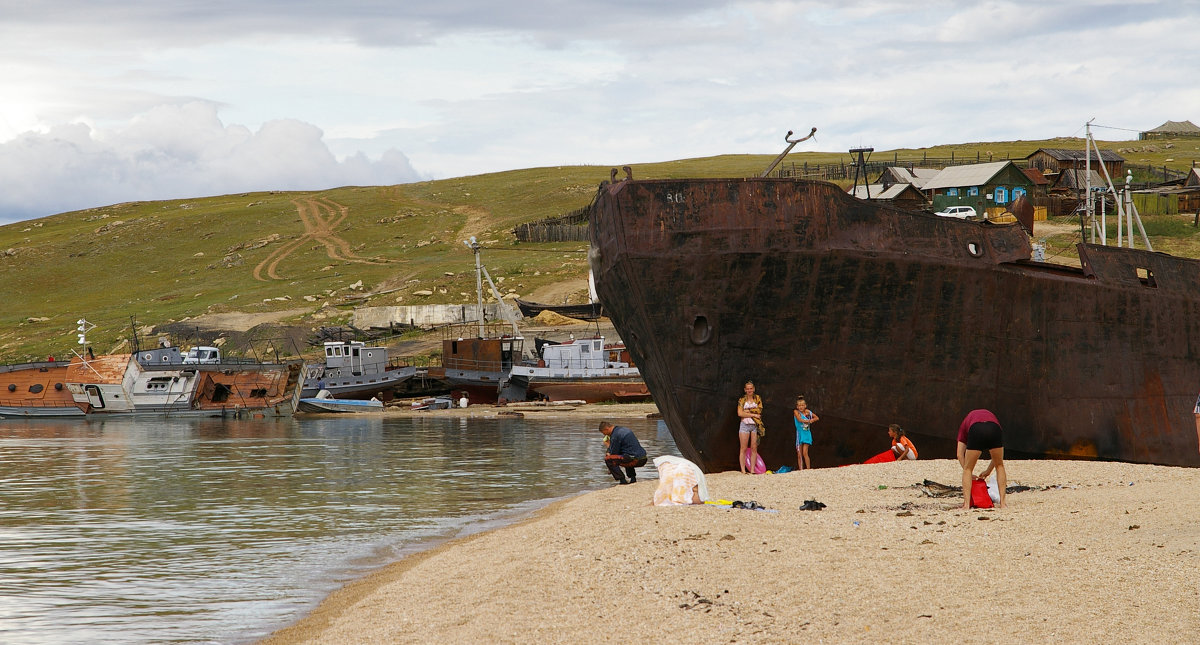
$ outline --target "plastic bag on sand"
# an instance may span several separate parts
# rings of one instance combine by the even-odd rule
[[[654,459],[654,463],[659,475],[659,482],[653,497],[653,504],[659,506],[693,504],[693,488],[698,495],[700,502],[707,502],[709,498],[706,482],[702,471],[697,465],[681,457],[669,456],[661,456]]]
[[[993,471],[986,480],[988,494],[994,504],[997,505],[1000,503],[1000,498],[998,484],[996,475]]]

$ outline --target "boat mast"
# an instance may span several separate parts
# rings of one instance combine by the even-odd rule
[[[1093,118],[1085,124],[1086,135],[1085,144],[1087,203],[1087,217],[1091,221],[1092,243],[1096,243],[1096,236],[1099,232],[1102,246],[1107,244],[1107,228],[1104,216],[1104,207],[1102,202],[1102,218],[1098,227],[1095,221],[1093,191],[1090,180],[1091,158],[1095,154],[1107,185],[1099,191],[1113,195],[1117,210],[1117,246],[1122,246],[1122,229],[1123,223],[1128,229],[1127,241],[1130,248],[1134,248],[1133,233],[1133,224],[1136,223],[1147,250],[1153,251],[1152,247],[1130,193],[1132,178],[1131,172],[1127,174],[1124,194],[1117,191],[1098,147],[1091,132]]]
[[[482,292],[482,270],[480,252],[481,246],[477,241],[476,236],[471,236],[470,241],[464,241],[464,245],[472,251],[474,255],[476,271],[477,301],[477,313],[479,321],[479,325],[478,338],[484,338],[484,322]]]

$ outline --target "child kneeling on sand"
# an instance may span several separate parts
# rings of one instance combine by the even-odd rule
[[[905,435],[905,431],[897,424],[890,424],[888,431],[892,445],[891,449],[897,461],[906,460],[917,460],[917,452],[914,445]]]

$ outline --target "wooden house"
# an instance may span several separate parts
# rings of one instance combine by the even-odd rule
[[[1029,167],[1038,169],[1045,175],[1056,174],[1066,170],[1087,170],[1089,157],[1092,170],[1100,171],[1100,162],[1107,168],[1109,176],[1115,181],[1125,176],[1124,163],[1125,159],[1115,152],[1101,149],[1099,158],[1093,150],[1090,155],[1081,150],[1050,148],[1041,148],[1026,157]]]
[[[971,206],[981,215],[992,221],[1008,214],[1009,205],[1020,195],[1029,195],[1035,192],[1035,184],[1025,172],[1011,161],[946,167],[923,187],[931,196],[934,210],[940,210],[952,206]],[[1045,208],[1039,210],[1035,202],[1035,219],[1045,219]]]
[[[1139,139],[1143,140],[1159,138],[1193,137],[1200,138],[1200,127],[1187,120],[1178,122],[1168,120],[1163,124],[1153,129],[1139,133]]]
[[[918,189],[923,189],[925,183],[938,174],[941,170],[933,168],[923,168],[895,166],[886,168],[881,175],[878,182],[885,187],[889,187],[895,184],[910,184]]]
[[[903,183],[894,183],[886,187],[882,184],[873,184],[866,186],[858,186],[847,192],[860,199],[867,199],[883,201],[907,210],[922,210],[928,207],[929,201],[923,193],[911,184]]]

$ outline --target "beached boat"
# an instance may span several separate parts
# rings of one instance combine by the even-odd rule
[[[516,365],[511,368],[510,381],[526,390],[528,399],[543,399],[551,401],[580,400],[590,403],[643,401],[650,399],[650,394],[637,368],[621,358],[621,353],[628,354],[624,346],[606,346],[603,337],[576,339],[563,343],[547,343],[540,346],[541,356],[535,365]]]
[[[530,318],[535,317],[543,311],[549,311],[570,318],[584,320],[595,320],[603,317],[603,309],[599,301],[585,304],[563,305],[552,305],[532,302],[519,299],[515,299],[516,304],[523,316]]]
[[[524,337],[500,333],[490,328],[478,337],[457,336],[443,340],[442,368],[430,368],[430,374],[449,383],[452,390],[467,392],[471,403],[495,403],[499,401],[524,401],[526,394],[523,387],[514,388],[510,382],[510,374],[513,367],[520,363],[523,351]],[[474,326],[462,328],[463,333],[474,332]]]
[[[70,362],[36,363],[0,368],[0,386],[9,396],[0,400],[0,417],[41,417],[127,415],[150,416],[224,416],[247,417],[287,416],[293,413],[300,393],[301,367],[298,363],[272,363],[224,360],[219,357],[202,363],[186,362],[178,347],[160,347],[127,354],[73,357]]]
[[[302,398],[313,398],[322,390],[328,391],[334,399],[367,399],[377,396],[389,400],[394,390],[415,375],[417,369],[413,366],[389,364],[389,353],[387,347],[369,346],[357,341],[335,341],[323,343],[324,363],[305,365],[305,384],[301,394]]]
[[[380,400],[373,398],[365,400],[357,399],[335,399],[330,391],[321,389],[315,397],[303,397],[299,400],[296,411],[302,413],[348,413],[379,412],[384,410],[384,405]]]
[[[813,461],[820,465],[855,463],[885,448],[887,424],[900,423],[925,457],[953,457],[958,423],[973,408],[991,408],[1003,422],[1006,456],[1090,458],[1200,467],[1193,408],[1200,385],[1200,262],[1161,253],[1089,244],[1078,245],[1081,267],[1032,261],[1030,237],[1020,226],[971,222],[906,211],[852,198],[834,184],[786,178],[635,180],[602,183],[590,212],[591,265],[605,310],[632,354],[682,454],[710,471],[736,468],[738,451],[736,401],[746,380],[753,380],[764,399],[767,432],[762,450],[769,466],[795,465],[792,407],[801,393],[822,419],[814,427]]]

